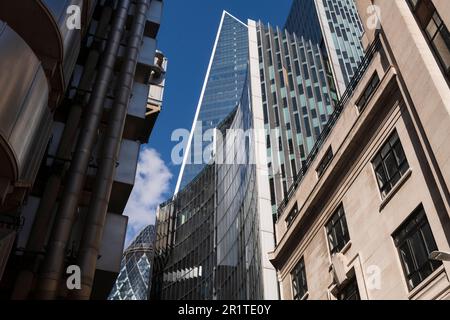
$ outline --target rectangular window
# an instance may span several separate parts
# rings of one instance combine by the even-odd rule
[[[308,290],[307,286],[307,282],[305,268],[304,258],[302,257],[298,264],[295,267],[291,274],[292,278],[293,292],[293,299],[295,300],[299,300],[303,298],[307,292]]]
[[[296,163],[295,159],[291,159],[291,166],[294,179],[296,179],[297,175],[297,170]]]
[[[272,178],[270,178],[269,183],[270,187],[271,203],[272,206],[276,204],[275,187],[274,183],[274,179]]]
[[[400,179],[407,171],[410,168],[407,160],[397,132],[395,131],[389,138],[375,157],[372,163],[376,176],[379,188],[382,195],[384,197],[388,194]]]
[[[280,121],[279,116],[278,107],[274,107],[275,122],[275,126],[278,127],[280,125]]]
[[[358,108],[360,112],[366,105],[369,100],[372,96],[380,81],[379,77],[377,73],[375,73],[372,77],[364,91],[362,95],[359,99],[356,104]]]
[[[290,211],[286,219],[286,222],[288,226],[290,226],[293,220],[294,220],[298,213],[298,209],[297,202],[292,209]]]
[[[338,209],[332,216],[326,225],[326,229],[330,250],[331,255],[340,252],[350,240],[346,219],[344,209],[342,204]]]
[[[330,146],[323,157],[324,158],[320,161],[319,165],[316,170],[317,174],[319,178],[321,177],[331,161],[333,157],[333,152],[331,146]]]
[[[297,111],[298,109],[297,101],[295,97],[293,97],[292,100],[293,111]]]
[[[297,112],[295,115],[295,123],[296,127],[296,131],[299,135],[302,131],[301,130],[301,127],[299,115]]]
[[[292,139],[290,139],[288,140],[289,152],[290,154],[294,154],[294,150],[293,143]]]
[[[268,116],[267,105],[265,104],[263,104],[263,112],[264,120],[264,124],[268,124],[269,122]]]
[[[360,297],[356,276],[353,276],[339,291],[337,295],[337,299],[340,300],[361,300]]]
[[[437,250],[437,246],[434,238],[424,210],[422,204],[399,228],[393,235],[394,241],[399,253],[409,290],[413,289],[424,280],[440,266],[442,262],[429,259],[429,254],[433,251]]]
[[[440,64],[447,78],[450,78],[450,34],[448,28],[444,23],[431,0],[407,0],[417,20],[420,27],[423,31],[433,51],[437,57]]]

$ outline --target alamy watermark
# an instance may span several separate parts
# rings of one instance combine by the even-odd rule
[[[369,5],[366,10],[366,12],[368,16],[366,20],[366,28],[370,30],[381,29],[381,10],[379,6],[375,5]]]
[[[72,290],[81,290],[81,269],[79,266],[75,265],[71,265],[67,267],[66,272],[68,275],[66,282],[66,285],[67,289]]]
[[[76,5],[69,5],[66,11],[67,16],[66,23],[66,27],[70,30],[80,30],[81,28],[81,10],[80,6]]]

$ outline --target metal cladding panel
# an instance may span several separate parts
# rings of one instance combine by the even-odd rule
[[[123,140],[121,146],[116,173],[112,187],[108,210],[117,214],[121,214],[124,210],[133,188],[134,184],[138,159],[139,155],[140,143],[135,141],[127,140]]]
[[[139,154],[140,143],[135,141],[127,140],[123,140],[121,146],[118,160],[119,164],[117,167],[116,173],[114,181],[129,184],[131,188],[134,184],[135,177]]]
[[[161,21],[162,12],[163,6],[163,2],[161,1],[153,0],[155,1],[151,1],[150,8],[147,15],[147,20],[151,22],[159,25]]]
[[[44,135],[48,135],[48,128],[51,122],[51,115],[47,106],[48,94],[48,83],[40,64],[33,52],[21,38],[11,29],[7,26],[3,25],[0,30],[0,70],[8,71],[0,73],[0,86],[3,90],[0,96],[0,134],[14,155],[15,166],[17,172],[7,172],[3,174],[16,179],[24,173],[24,178],[31,178],[35,172],[35,164],[30,162],[33,158],[37,161],[36,153],[41,154],[46,143]]]
[[[133,87],[133,91],[130,99],[129,106],[127,112],[127,117],[125,125],[123,137],[127,139],[144,141],[148,136],[150,127],[146,118],[147,107],[147,103],[149,90],[149,85],[139,83],[135,82]]]
[[[140,54],[138,61],[140,63],[145,65],[149,65],[149,66],[154,64],[154,60],[156,49],[156,40],[152,38],[144,37],[143,40],[143,45],[141,49]]]
[[[50,136],[52,116],[47,106],[48,98],[48,88],[46,78],[42,69],[39,69],[32,87],[28,93],[22,107],[22,111],[15,124],[14,130],[11,135],[10,141],[15,150],[19,164],[19,170],[21,178],[30,181],[34,180],[34,176],[37,171],[37,167],[45,150]],[[34,169],[30,171],[33,165]]]
[[[145,120],[146,107],[148,98],[149,90],[149,85],[142,84],[135,82],[133,88],[132,96],[131,96],[128,110],[128,114]]]
[[[114,180],[115,184],[116,182],[130,185],[130,189],[133,187],[136,170],[139,154],[140,142],[124,139],[122,139],[116,171]],[[92,160],[91,165],[88,169],[88,176],[95,177],[97,173],[96,167],[98,164],[100,159],[102,142],[104,137],[102,133],[100,136],[92,154]]]
[[[9,137],[12,131],[23,103],[24,98],[28,92],[39,67],[39,61],[32,51],[22,39],[10,28],[5,23],[0,28],[0,43],[0,67],[2,71],[0,74],[0,86],[2,89],[2,93],[0,96],[0,132],[5,136]]]
[[[52,14],[59,28],[63,44],[63,71],[65,82],[67,84],[76,62],[77,57],[80,49],[81,37],[81,29],[68,29],[68,20],[75,14],[72,10],[68,10],[70,6],[77,6],[80,10],[80,15],[83,11],[84,0],[43,0]]]
[[[97,263],[97,269],[100,270],[117,273],[120,271],[120,267],[125,240],[128,220],[128,216],[119,215],[111,213],[108,213],[106,219],[99,255],[100,257]]]

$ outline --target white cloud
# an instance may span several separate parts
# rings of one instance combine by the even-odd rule
[[[135,183],[133,190],[126,206],[124,214],[129,217],[126,243],[126,247],[140,231],[149,224],[154,224],[156,209],[159,204],[166,200],[164,197],[170,190],[170,180],[173,176],[165,164],[160,155],[156,150],[149,148],[143,148],[140,153]]]

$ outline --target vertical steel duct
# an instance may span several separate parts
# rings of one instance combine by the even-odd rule
[[[70,159],[79,124],[82,114],[83,106],[88,105],[87,97],[84,93],[76,95],[75,102],[70,108],[65,127],[58,148],[50,176],[46,182],[42,198],[39,205],[26,247],[20,272],[17,277],[11,298],[15,300],[21,299],[25,299],[29,296],[35,276],[43,259],[45,247],[54,217],[54,208],[65,172],[67,171],[66,164],[57,159]],[[95,39],[87,59],[79,85],[79,88],[86,90],[90,88],[100,56],[102,50],[101,41]],[[99,39],[104,38],[107,33],[107,29],[111,21],[113,10],[112,6],[103,6],[101,16],[95,34]]]
[[[106,48],[100,64],[99,70],[89,103],[84,114],[79,137],[65,184],[59,208],[54,224],[41,270],[36,292],[36,299],[56,299],[59,285],[62,274],[67,243],[70,236],[81,192],[84,186],[86,173],[93,148],[97,138],[99,125],[101,121],[105,99],[112,77],[120,44],[124,31],[130,5],[130,0],[120,0],[115,15],[108,38]]]
[[[127,48],[116,89],[117,94],[110,114],[108,124],[102,145],[101,160],[98,169],[97,175],[92,193],[86,221],[80,247],[77,266],[79,264],[81,271],[81,290],[74,290],[69,293],[70,298],[75,299],[89,299],[91,294],[99,251],[102,238],[115,171],[120,149],[125,122],[130,98],[134,82],[134,77],[141,47],[150,0],[138,0],[136,5],[135,16],[129,36]]]
[[[29,294],[37,271],[42,259],[49,230],[53,217],[53,209],[61,183],[63,170],[61,162],[59,165],[54,164],[52,173],[46,183],[43,195],[37,211],[35,220],[33,224],[27,244],[23,259],[24,266],[17,276],[13,292],[11,298],[15,300],[27,298]],[[82,111],[81,105],[77,104],[71,107],[67,121],[57,153],[57,157],[61,159],[70,158],[71,146],[75,138],[78,125]],[[55,162],[59,161],[55,159]]]

